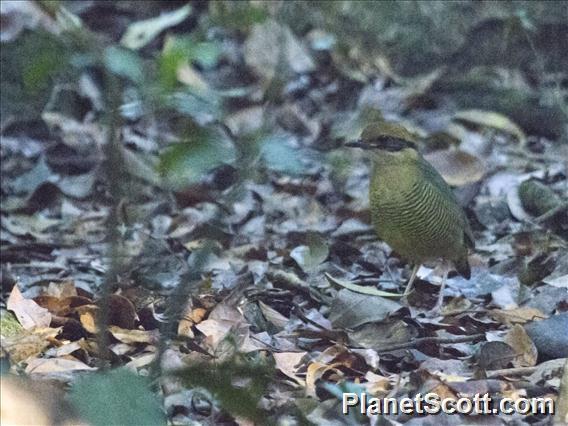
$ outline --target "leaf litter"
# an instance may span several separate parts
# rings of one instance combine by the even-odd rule
[[[233,391],[261,382],[258,407],[242,412],[228,402],[220,387],[209,393],[207,383],[176,375],[161,377],[167,414],[172,422],[206,421],[219,416],[245,424],[245,418],[302,416],[317,424],[345,419],[339,415],[341,391],[364,388],[374,396],[409,396],[430,391],[449,397],[489,392],[493,397],[551,396],[561,401],[559,386],[566,353],[568,294],[565,209],[566,179],[560,143],[530,133],[507,115],[489,110],[463,110],[450,114],[445,103],[433,112],[423,104],[434,92],[443,70],[408,79],[398,76],[384,59],[380,68],[394,81],[384,87],[373,72],[350,72],[352,64],[336,52],[329,58],[340,71],[329,72],[320,55],[336,45],[323,48],[309,34],[303,40],[282,23],[272,19],[253,24],[245,38],[232,39],[250,72],[250,90],[233,95],[241,100],[221,120],[230,131],[216,142],[232,151],[220,161],[217,147],[193,138],[172,157],[163,154],[170,149],[153,138],[158,131],[184,138],[173,122],[124,122],[124,166],[132,186],[122,210],[120,255],[123,267],[115,277],[107,331],[112,363],[139,374],[97,379],[95,375],[82,391],[77,381],[85,372],[99,370],[101,352],[97,342],[98,289],[108,268],[105,218],[109,208],[98,158],[78,163],[86,145],[100,146],[104,131],[95,123],[47,110],[42,115],[49,137],[60,137],[49,149],[69,149],[69,155],[54,156],[43,144],[28,153],[12,144],[3,145],[2,222],[2,346],[13,372],[19,371],[35,380],[48,379],[75,386],[72,395],[103,386],[106,379],[118,386],[150,373],[164,340],[168,349],[160,356],[164,371],[202,368],[210,381],[221,380],[223,368],[236,375],[226,382]],[[449,277],[444,310],[438,318],[426,318],[424,312],[434,304],[441,273],[432,264],[422,267],[408,307],[397,300],[411,268],[375,236],[370,222],[367,196],[369,164],[360,154],[340,149],[340,142],[357,137],[366,123],[385,117],[413,126],[427,157],[450,184],[473,194],[464,203],[479,248],[469,257],[474,270],[470,282],[458,276]],[[153,28],[144,31],[142,19],[132,23],[121,42],[135,49],[145,49],[194,12],[187,6],[152,20]],[[198,80],[205,91],[226,83],[242,65],[227,52],[218,67],[229,66],[226,82],[212,79],[212,70],[179,65],[178,80],[187,85]],[[185,177],[167,186],[154,165],[184,160]],[[192,284],[197,288],[179,301],[182,313],[172,336],[166,333],[177,288]],[[438,131],[457,138],[457,145],[431,150],[426,140]],[[260,360],[273,369],[267,380],[244,367],[245,361]],[[235,136],[250,149],[251,168],[232,150]],[[279,109],[258,101],[277,93],[286,100]],[[426,424],[414,419],[391,416],[388,423]],[[243,181],[232,181],[225,162],[231,164]],[[511,424],[505,416],[495,416],[495,424]],[[340,153],[334,162],[321,153]],[[57,186],[57,196],[48,193],[48,184]],[[554,208],[559,214],[538,220]],[[531,149],[541,142],[544,153]],[[10,314],[18,321],[8,327]],[[178,203],[170,196],[174,185]],[[541,203],[542,192],[550,196]]]

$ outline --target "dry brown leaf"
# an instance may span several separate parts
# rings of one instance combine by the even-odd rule
[[[233,330],[238,334],[237,340],[243,344],[248,338],[248,331],[249,325],[239,311],[235,308],[225,303],[219,303],[210,314],[208,319],[196,325],[197,329],[206,336],[206,345],[214,351],[221,341]]]
[[[47,295],[59,298],[73,297],[78,295],[76,287],[74,282],[70,280],[60,282],[50,282],[44,294]]]
[[[75,295],[61,298],[56,296],[46,295],[42,295],[32,299],[40,306],[49,310],[49,312],[55,316],[66,316],[73,312],[74,308],[84,305],[92,303],[91,299],[81,296]]]
[[[328,365],[323,363],[317,362],[313,362],[308,365],[306,376],[306,395],[311,397],[318,398],[316,392],[316,381],[322,377],[325,372],[329,370],[334,368],[334,365]]]
[[[125,297],[117,294],[111,294],[108,299],[108,308],[109,314],[108,323],[125,329],[134,329],[138,318],[135,307],[131,301]],[[100,299],[96,304],[104,303]]]
[[[80,323],[86,331],[92,334],[96,334],[98,330],[96,323],[96,320],[98,308],[96,305],[85,305],[77,307],[75,311],[79,316]]]
[[[272,353],[276,363],[276,368],[280,370],[282,373],[296,381],[296,382],[302,386],[306,386],[306,381],[297,375],[297,372],[300,366],[301,359],[308,353],[306,352],[281,352],[279,353]]]
[[[548,317],[539,310],[535,308],[525,307],[518,308],[507,310],[495,309],[490,311],[489,314],[492,318],[501,323],[507,325],[520,324],[524,324],[530,321],[541,319],[545,319]]]
[[[7,302],[7,308],[13,312],[22,326],[26,329],[31,329],[35,327],[48,327],[51,322],[51,314],[47,309],[43,308],[33,301],[34,300],[24,298],[17,285],[14,285]]]
[[[522,326],[517,323],[508,333],[505,338],[505,343],[512,347],[516,354],[516,358],[512,360],[514,367],[530,367],[536,365],[538,354],[537,348]]]
[[[115,338],[121,342],[130,344],[137,343],[146,343],[154,345],[158,343],[159,339],[159,334],[158,330],[133,330],[125,329],[115,326],[110,326],[109,331],[113,336]]]
[[[202,322],[207,314],[207,310],[203,308],[197,308],[193,309],[191,305],[188,304],[182,318],[180,320],[178,327],[178,335],[185,336],[190,338],[194,338],[194,334],[192,328],[193,326]]]
[[[61,328],[36,328],[30,331],[27,330],[20,334],[8,337],[1,337],[2,347],[9,355],[12,362],[18,363],[41,353],[53,343],[50,340],[55,338],[61,330]]]
[[[136,370],[139,368],[147,366],[153,362],[156,358],[156,353],[144,353],[140,355],[135,357],[129,362],[125,365],[125,367],[130,368]]]
[[[461,186],[479,181],[486,174],[486,168],[480,159],[472,155],[460,150],[451,149],[436,151],[423,156],[442,176],[449,185],[456,186]]]
[[[59,358],[51,358],[47,359],[37,358],[29,361],[25,371],[28,374],[42,374],[59,373],[84,370],[93,371],[97,369],[91,367],[80,361],[75,359]]]
[[[262,312],[266,319],[276,327],[281,330],[288,324],[290,320],[268,305],[259,300],[259,306]]]
[[[392,388],[390,381],[388,378],[374,373],[370,371],[368,371],[365,376],[366,381],[365,387],[369,393],[375,397],[381,398],[387,396]]]
[[[502,114],[491,111],[479,110],[471,109],[473,110],[468,110],[460,111],[455,114],[454,119],[474,124],[479,126],[493,128],[512,135],[516,137],[523,146],[526,141],[526,137],[522,129],[510,119]]]

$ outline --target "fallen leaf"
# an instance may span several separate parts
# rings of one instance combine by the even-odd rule
[[[397,294],[379,290],[373,287],[357,285],[350,282],[332,277],[329,273],[324,273],[326,277],[331,284],[335,284],[357,293],[365,294],[374,296],[385,297],[402,297],[404,294]]]
[[[486,169],[482,161],[476,157],[463,151],[453,149],[436,151],[423,156],[442,176],[447,183],[452,186],[461,186],[472,183],[478,182],[486,173]]]
[[[516,358],[512,361],[515,367],[527,367],[536,365],[538,354],[537,348],[522,326],[517,323],[507,334],[505,337],[505,343],[512,347],[516,354]]]
[[[523,324],[530,321],[547,318],[547,316],[537,309],[528,307],[522,307],[508,310],[495,309],[490,311],[489,315],[501,323],[506,325],[519,324]]]
[[[13,312],[22,326],[26,329],[31,329],[35,327],[48,327],[51,322],[51,314],[47,309],[40,307],[37,303],[30,299],[25,299],[19,289],[17,285],[14,285],[7,302],[7,308]]]
[[[178,9],[167,13],[162,14],[158,17],[140,21],[130,24],[126,32],[123,36],[120,42],[122,45],[130,49],[136,50],[145,46],[163,31],[184,21],[189,16],[192,11],[192,6],[188,4]]]
[[[470,123],[481,126],[493,128],[512,135],[516,137],[522,146],[526,143],[526,137],[521,128],[510,119],[502,114],[491,111],[488,111],[472,109],[458,112],[454,116],[454,120],[464,121]]]
[[[47,359],[37,358],[29,361],[25,370],[26,374],[46,374],[77,371],[94,371],[96,369],[87,365],[79,360],[62,358],[51,358]]]
[[[108,330],[112,335],[115,338],[121,342],[130,344],[137,343],[146,343],[154,345],[158,343],[159,339],[159,334],[158,330],[136,330],[124,329],[117,326],[110,326]]]
[[[272,354],[276,363],[276,368],[280,370],[284,374],[292,379],[302,386],[306,386],[305,380],[298,376],[298,369],[301,367],[300,362],[308,352],[276,352]]]
[[[42,353],[45,349],[52,345],[52,341],[60,332],[62,328],[51,328],[35,328],[30,331],[25,330],[19,334],[8,337],[2,336],[2,347],[9,355],[12,362],[17,363],[24,361],[31,357],[37,356]]]

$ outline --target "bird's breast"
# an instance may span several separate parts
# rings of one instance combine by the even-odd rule
[[[463,242],[463,228],[460,224],[461,219],[460,212],[444,194],[436,190],[435,186],[430,185],[418,176],[390,173],[388,169],[384,169],[379,172],[375,171],[372,180],[370,190],[370,206],[373,223],[379,236],[401,255],[411,260],[420,262],[431,259],[441,258],[454,259],[462,255],[464,249]]]

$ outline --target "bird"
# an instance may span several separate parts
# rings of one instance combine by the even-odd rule
[[[469,250],[475,247],[474,237],[464,211],[458,202],[451,188],[435,168],[419,153],[415,137],[402,126],[391,122],[380,122],[366,125],[358,140],[347,142],[345,146],[362,148],[369,153],[372,161],[372,169],[369,188],[369,203],[372,222],[378,236],[402,257],[415,264],[403,296],[410,294],[420,265],[428,261],[442,260],[444,268],[441,286],[437,302],[432,311],[439,312],[443,302],[443,294],[451,262],[459,274],[469,280],[471,276],[471,270],[468,259]]]

